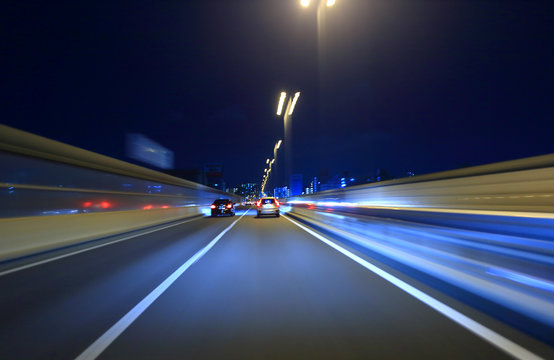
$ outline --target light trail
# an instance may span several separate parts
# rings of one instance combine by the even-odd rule
[[[510,340],[452,308],[385,271],[351,252],[312,230],[285,216],[286,219],[326,244],[392,284],[439,312],[478,336],[515,358],[523,360],[540,360],[542,358]]]

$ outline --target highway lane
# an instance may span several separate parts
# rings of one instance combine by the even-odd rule
[[[252,211],[228,229],[238,218],[204,218],[157,232],[0,277],[2,320],[0,324],[0,358],[33,358],[72,359],[78,356],[176,270],[223,231],[229,229],[207,253],[181,275],[117,337],[100,354],[99,359],[248,358],[311,358],[506,359],[510,356],[330,247],[285,218],[255,218]]]
[[[73,359],[89,345],[96,337],[117,320],[185,261],[232,222],[229,218],[212,219],[202,218],[187,223],[92,250],[6,275],[0,277],[0,359]]]

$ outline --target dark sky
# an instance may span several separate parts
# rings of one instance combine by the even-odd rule
[[[292,122],[293,170],[309,177],[325,170],[330,174],[346,171],[355,176],[374,174],[377,168],[384,168],[398,177],[410,170],[419,174],[549,153],[554,152],[554,1],[340,0],[327,11],[323,29],[317,31],[315,8],[302,9],[297,0],[230,0],[158,1],[5,1],[0,9],[3,32],[1,123],[127,161],[124,151],[125,132],[140,132],[174,151],[177,168],[200,168],[205,162],[222,161],[228,182],[260,181],[266,157],[271,155],[275,141],[283,136],[283,120],[274,114],[280,90],[302,91]]]

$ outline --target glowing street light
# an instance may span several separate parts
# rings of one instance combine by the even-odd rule
[[[300,92],[296,92],[293,98],[291,100],[290,97],[286,109],[285,113],[286,111],[285,118],[288,114],[288,116],[292,115],[293,112],[297,101],[300,95]],[[281,92],[277,112],[276,114],[279,116],[282,114],[282,110],[287,94],[286,92]]]
[[[294,108],[298,99],[300,95],[300,92],[296,92],[291,104],[290,109],[288,113],[289,116],[292,115]]]
[[[281,115],[285,99],[286,99],[286,92],[281,92],[279,101],[277,111],[276,115],[277,114],[279,116]]]
[[[293,96],[288,96],[286,92],[282,91],[280,94],[279,104],[277,112],[279,116],[283,113],[283,107],[286,99],[288,98],[283,117],[284,129],[284,140],[287,144],[285,154],[286,158],[285,165],[285,180],[288,176],[288,173],[290,173],[291,164],[291,160],[290,156],[292,151],[291,148],[291,136],[290,132],[291,126],[292,115],[294,111],[295,107],[300,95],[300,92],[296,92]],[[280,139],[274,148],[274,160],[277,156],[277,149],[279,149],[283,141]],[[304,6],[308,6],[310,1],[304,1],[300,3]],[[320,8],[323,3],[320,1]],[[275,162],[273,160],[272,164]]]
[[[266,164],[269,164],[270,160],[268,157],[266,160]]]
[[[301,6],[306,8],[307,7],[310,5],[310,0],[301,0],[300,2]],[[327,7],[331,7],[331,6],[335,5],[336,1],[337,0],[325,0],[325,2],[325,3]],[[324,0],[319,0],[322,2],[320,3],[321,5],[324,1]]]

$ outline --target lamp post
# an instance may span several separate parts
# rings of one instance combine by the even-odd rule
[[[336,0],[319,0],[317,5],[316,18],[317,23],[318,45],[318,58],[322,59],[321,58],[322,53],[325,43],[325,36],[324,32],[325,28],[325,20],[326,8],[330,8],[336,4]],[[311,5],[312,1],[308,0],[301,0],[300,5],[305,8],[307,8]]]
[[[295,107],[300,95],[300,92],[296,92],[293,96],[289,97],[284,112],[283,112],[283,108],[285,101],[287,97],[287,93],[283,91],[280,95],[278,106],[276,114],[280,117],[283,113],[284,128],[284,144],[286,145],[285,152],[285,173],[284,175],[285,179],[284,183],[287,184],[289,179],[292,167],[292,144],[291,125],[292,117]],[[278,141],[278,146],[276,144],[276,148],[280,147],[282,141]]]
[[[269,169],[264,169],[265,175],[268,175],[269,171],[267,170],[273,170],[274,175],[274,179],[276,175],[277,177],[276,167],[277,151],[280,147],[282,143],[282,140],[278,140],[278,141],[275,145],[273,151],[273,158],[272,160],[266,159],[266,164],[270,165],[269,166]],[[278,180],[277,178],[277,182],[278,184]],[[268,180],[270,179],[265,179]]]
[[[279,149],[281,143],[280,139],[276,145],[275,144],[274,151],[274,158],[270,160],[268,157],[266,160],[266,165],[270,165],[268,167],[264,168],[264,174],[262,178],[262,183],[261,188],[262,194],[263,194],[265,190],[265,186],[266,186],[269,179],[270,173],[271,173],[273,164],[275,164],[276,160],[276,153],[277,149]]]
[[[316,116],[318,120],[318,131],[323,134],[329,130],[329,126],[332,122],[328,118],[328,104],[332,102],[330,94],[330,76],[331,72],[329,71],[330,57],[332,53],[328,48],[329,35],[331,32],[328,25],[332,14],[335,10],[328,11],[336,5],[336,0],[299,0],[303,11],[313,11],[314,5],[316,8],[316,30],[317,42],[316,46],[317,56],[316,70],[318,79],[318,86],[316,96],[318,100],[318,111]],[[322,152],[326,145],[321,139],[318,146]]]

